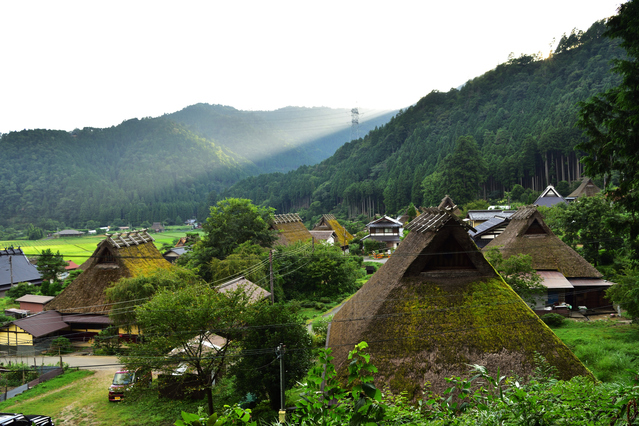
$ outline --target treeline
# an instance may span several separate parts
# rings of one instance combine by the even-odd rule
[[[516,184],[534,191],[540,191],[548,185],[564,181],[569,183],[581,179],[583,171],[575,145],[582,140],[581,132],[574,127],[578,102],[616,85],[619,79],[610,73],[610,60],[623,54],[617,43],[601,36],[605,28],[603,22],[597,22],[585,33],[576,31],[563,37],[554,54],[546,59],[531,54],[514,57],[481,76],[469,81],[459,90],[453,89],[446,93],[433,91],[407,110],[402,111],[387,124],[372,131],[363,138],[344,145],[330,158],[314,166],[302,167],[292,172],[251,177],[233,186],[225,195],[250,198],[256,202],[276,208],[279,213],[299,211],[308,217],[330,211],[338,212],[351,217],[361,214],[394,213],[411,203],[427,206],[438,204],[447,190],[459,204],[470,200],[458,197],[445,181],[434,191],[428,183],[442,173],[461,137],[470,136],[477,144],[477,154],[473,162],[486,164],[486,173],[480,177],[474,197],[500,198]]]
[[[27,130],[0,135],[0,180],[3,190],[0,194],[0,236],[4,227],[9,227],[8,235],[14,235],[13,228],[25,230],[28,223],[47,230],[66,227],[88,227],[87,223],[97,222],[101,225],[139,225],[144,222],[162,221],[166,224],[178,224],[189,218],[205,219],[208,215],[208,207],[216,202],[216,195],[243,178],[272,170],[291,170],[303,164],[315,163],[331,155],[330,145],[341,144],[348,140],[349,111],[326,108],[287,108],[275,111],[249,112],[218,105],[197,104],[159,118],[132,119],[110,128],[86,128],[70,132],[51,130]],[[389,116],[371,117],[367,125],[386,122]],[[302,132],[298,129],[310,122],[310,127]]]
[[[51,229],[51,221],[74,226],[81,226],[88,221],[96,221],[104,225],[117,220],[126,223],[138,224],[143,221],[165,221],[172,223],[208,213],[207,195],[222,190],[234,182],[255,172],[252,165],[231,152],[167,119],[128,120],[118,126],[105,129],[87,128],[70,132],[46,130],[28,130],[1,135],[0,144],[0,183],[4,189],[0,194],[0,222],[3,226],[30,223],[45,229]]]

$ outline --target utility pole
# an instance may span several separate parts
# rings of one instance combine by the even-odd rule
[[[272,250],[270,250],[269,253],[270,274],[270,283],[271,301],[272,306],[274,303],[274,280],[273,267],[273,263]]]
[[[281,342],[277,349],[277,352],[280,363],[280,383],[281,401],[281,405],[279,413],[279,419],[280,423],[285,423],[286,419],[285,396],[284,373],[284,349],[285,347]]]

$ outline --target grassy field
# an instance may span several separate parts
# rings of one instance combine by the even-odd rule
[[[198,402],[160,400],[156,391],[147,392],[144,397],[133,401],[114,403],[108,401],[108,387],[112,381],[115,370],[100,370],[95,372],[85,371],[76,371],[59,376],[5,402],[0,403],[0,412],[18,412],[26,414],[42,414],[52,416],[56,425],[119,425],[123,426],[144,425],[173,425],[180,415],[181,410],[197,411]]]
[[[79,265],[85,262],[95,250],[98,243],[104,239],[105,235],[93,235],[71,238],[67,238],[36,240],[24,240],[0,241],[0,247],[21,247],[24,253],[28,256],[39,255],[44,249],[49,249],[55,252],[59,251],[63,256],[65,260],[71,260]],[[156,247],[161,248],[164,243],[171,244],[175,240],[185,236],[186,232],[196,232],[182,229],[183,230],[171,230],[161,233],[153,233],[150,235],[154,238]]]
[[[567,321],[560,327],[552,329],[558,336],[595,375],[600,380],[606,382],[618,382],[629,383],[636,377],[639,370],[639,329],[636,325],[632,325],[625,321],[615,319],[580,322]]]

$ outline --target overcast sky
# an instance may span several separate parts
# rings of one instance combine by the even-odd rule
[[[576,27],[585,31],[595,21],[615,14],[620,0],[555,0],[519,1],[514,0],[400,1],[237,1],[55,1],[1,0],[0,132],[37,128],[69,130],[86,127],[110,127],[127,119],[163,115],[199,102],[228,105],[245,110],[271,110],[288,106],[358,107],[392,109],[409,106],[433,90],[448,91],[506,61],[510,53],[548,53],[564,34]]]

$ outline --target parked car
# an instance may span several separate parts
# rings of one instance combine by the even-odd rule
[[[149,371],[144,372],[140,370],[137,370],[133,372],[126,370],[120,370],[115,373],[113,381],[109,388],[108,398],[110,402],[114,402],[121,401],[124,397],[126,391],[136,384],[149,384],[152,379],[151,372]]]
[[[51,417],[40,415],[25,415],[17,413],[0,413],[0,426],[33,426],[31,425],[40,426],[56,426],[51,418]]]

